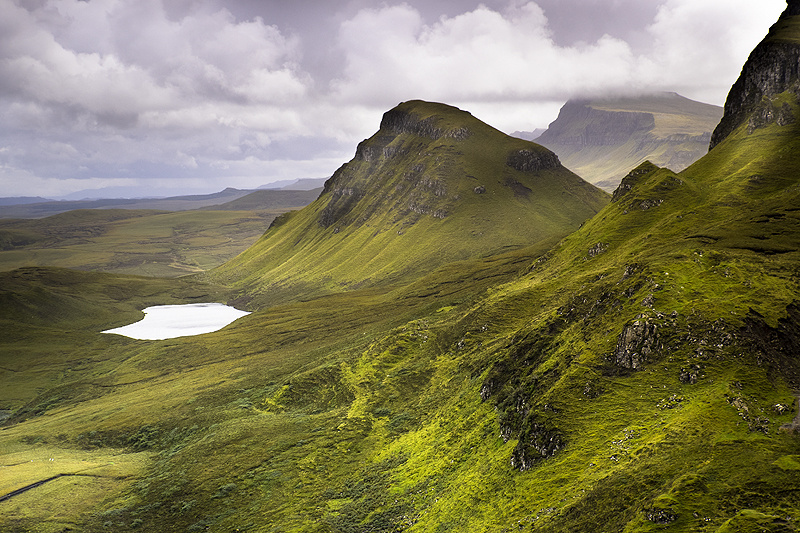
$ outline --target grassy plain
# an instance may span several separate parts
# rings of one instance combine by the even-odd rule
[[[245,250],[259,239],[272,220],[288,210],[302,205],[280,206],[265,210],[260,199],[250,200],[240,199],[241,210],[216,209],[168,212],[114,209],[76,210],[40,219],[0,219],[0,270],[9,270],[25,266],[50,266],[162,277],[177,276],[200,272],[216,267]]]

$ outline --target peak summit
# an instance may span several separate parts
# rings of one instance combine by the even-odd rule
[[[750,130],[765,122],[791,123],[795,120],[787,106],[774,107],[772,100],[778,95],[787,91],[800,95],[800,23],[800,0],[788,0],[787,8],[762,42],[754,49],[743,68],[740,76],[729,93],[724,109],[724,116],[712,135],[710,149],[714,147],[730,135],[733,131],[746,122],[751,121]]]

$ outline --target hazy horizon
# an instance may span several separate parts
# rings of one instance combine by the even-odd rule
[[[0,130],[0,183],[4,196],[62,197],[73,192],[111,187],[140,188],[149,195],[213,193],[227,187],[254,188],[273,181],[329,176],[353,155],[356,144],[376,131],[383,112],[410,98],[437,101],[460,107],[506,133],[546,127],[569,98],[622,92],[673,91],[695,100],[720,106],[750,52],[785,7],[784,0],[747,1],[693,0],[446,1],[386,3],[375,0],[278,2],[249,0],[140,0],[0,0],[0,107],[5,118]]]

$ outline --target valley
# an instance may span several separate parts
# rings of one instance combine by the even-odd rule
[[[61,242],[56,231],[75,219],[69,253],[80,265],[12,263],[0,275],[0,414],[0,498],[0,529],[11,532],[107,531],[408,532],[792,532],[800,519],[800,441],[794,427],[800,383],[800,128],[800,77],[779,60],[797,48],[798,7],[794,1],[742,72],[761,85],[735,84],[711,151],[680,171],[647,161],[628,167],[611,196],[567,169],[553,152],[535,143],[509,137],[453,106],[413,100],[387,111],[380,125],[305,207],[273,218],[251,209],[176,213],[78,211],[4,227],[24,253]],[[149,305],[223,302],[251,313],[214,333],[147,342],[101,332],[139,319]],[[144,249],[175,246],[175,234],[158,236],[156,228],[178,228],[189,221],[192,253],[154,275],[135,265],[116,268],[114,254],[135,234]],[[225,243],[254,239],[238,256]]]

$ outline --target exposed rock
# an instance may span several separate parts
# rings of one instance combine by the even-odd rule
[[[739,332],[744,339],[751,344],[751,351],[756,357],[758,363],[767,366],[770,372],[776,373],[786,380],[790,387],[800,390],[800,360],[796,357],[800,350],[800,305],[796,302],[789,305],[786,310],[787,317],[780,320],[778,326],[774,328],[768,325],[762,316],[754,311],[750,312],[746,318],[744,327]]]
[[[608,247],[608,243],[597,243],[588,250],[588,254],[591,259],[607,251]]]
[[[624,196],[631,191],[642,177],[660,168],[649,161],[646,161],[628,173],[629,174],[622,180],[612,196],[612,202],[617,202]]]
[[[650,509],[645,512],[648,521],[661,525],[666,525],[676,521],[678,519],[678,515],[671,509]]]
[[[463,140],[469,137],[471,133],[467,127],[460,127],[449,130],[437,127],[437,117],[433,116],[422,119],[413,113],[409,113],[398,108],[394,108],[384,114],[380,125],[380,129],[397,134],[411,134],[430,138],[434,140],[444,137],[452,138],[458,140]]]
[[[681,368],[679,375],[679,382],[686,384],[695,384],[701,375],[701,371],[702,369],[700,365],[695,364],[690,366],[689,368]]]
[[[475,194],[483,194],[487,191],[486,190],[484,186],[478,186],[473,189],[473,190]]]
[[[512,453],[511,458],[511,463],[512,467],[522,471],[528,470],[544,459],[555,455],[564,445],[563,439],[558,432],[551,430],[540,424],[536,423],[531,423],[523,432],[519,437],[519,441]]]
[[[658,327],[644,318],[640,318],[626,325],[618,338],[616,347],[613,354],[613,359],[616,365],[625,369],[636,370],[640,369],[652,354],[661,348],[658,336]]]
[[[330,191],[331,197],[330,201],[323,210],[320,216],[319,223],[322,227],[328,228],[339,220],[343,216],[349,212],[352,207],[363,197],[363,191],[353,187],[345,187],[343,188],[334,188]]]
[[[758,431],[768,435],[769,429],[770,421],[767,417],[756,414],[750,406],[745,398],[740,395],[727,398],[728,403],[736,409],[739,415],[748,425],[749,431],[754,432]]]
[[[771,33],[752,52],[743,68],[742,72],[729,93],[724,108],[724,117],[711,136],[710,149],[714,147],[727,137],[739,126],[749,121],[752,115],[756,114],[756,125],[769,118],[770,109],[759,109],[764,101],[768,101],[773,97],[786,91],[798,92],[800,85],[800,45],[795,42],[786,41],[776,37],[773,33],[783,19],[798,15],[800,8],[796,2],[792,0]]]
[[[545,149],[538,151],[523,149],[514,151],[507,157],[507,165],[521,172],[537,172],[543,170],[560,167],[561,163],[555,153]]]
[[[639,204],[640,210],[646,211],[654,207],[658,207],[663,203],[663,199],[648,199],[643,201]]]

